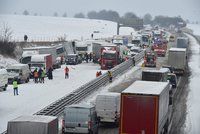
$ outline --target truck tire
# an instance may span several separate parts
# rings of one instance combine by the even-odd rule
[[[6,83],[3,89],[3,91],[6,91],[7,90],[7,86],[8,86]]]

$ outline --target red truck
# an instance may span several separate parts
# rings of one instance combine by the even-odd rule
[[[147,52],[144,57],[144,66],[147,67],[156,67],[156,63],[157,55],[153,52]]]
[[[166,54],[167,48],[167,43],[163,42],[159,43],[156,43],[152,46],[154,51],[155,52],[156,52],[158,56],[163,56],[163,58]]]
[[[101,57],[100,61],[101,69],[105,70],[106,69],[110,69],[116,66],[117,64],[118,66],[119,60],[119,50],[117,46],[115,45],[111,46],[105,46],[101,48]]]
[[[162,82],[142,81],[136,81],[130,86],[121,93],[120,119],[120,123],[119,132],[121,134],[164,134],[168,132],[171,119],[171,106],[169,102],[169,90],[170,86],[168,82]]]

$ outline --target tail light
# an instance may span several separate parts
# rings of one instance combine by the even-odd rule
[[[65,130],[65,120],[63,118],[62,123],[62,134],[66,133],[65,132],[64,128]]]
[[[65,120],[63,118],[62,123],[62,128],[66,127],[65,126]]]
[[[90,121],[88,121],[88,129],[91,129],[92,125],[92,122]]]

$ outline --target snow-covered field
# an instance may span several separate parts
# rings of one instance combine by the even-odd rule
[[[77,39],[81,40],[82,39],[90,39],[92,33],[94,34],[94,38],[98,38],[111,37],[117,33],[117,23],[109,21],[90,19],[65,18],[61,17],[55,17],[35,16],[13,15],[0,15],[0,27],[2,27],[4,23],[5,24],[6,24],[10,27],[13,32],[12,34],[13,38],[11,39],[18,41],[23,41],[23,38],[25,34],[28,36],[28,41],[54,41],[58,39],[58,37],[66,37],[67,40]],[[127,28],[121,27],[120,32],[120,34],[130,34],[131,32],[135,33],[133,28]]]

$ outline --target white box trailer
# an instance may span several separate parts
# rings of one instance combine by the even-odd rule
[[[7,128],[7,133],[10,134],[58,134],[58,118],[54,116],[48,116],[36,115],[32,115],[30,116],[21,116],[17,118],[10,121],[8,121]]]
[[[96,97],[96,105],[95,109],[96,107],[97,116],[100,122],[108,122],[117,123],[119,122],[120,110],[120,93],[107,93],[105,94],[101,94]]]
[[[187,53],[186,55],[187,51],[186,53],[186,48],[171,48],[169,49],[168,60],[168,65],[169,65],[174,68],[174,73],[179,74],[183,74],[185,70],[186,66],[186,59]]]

